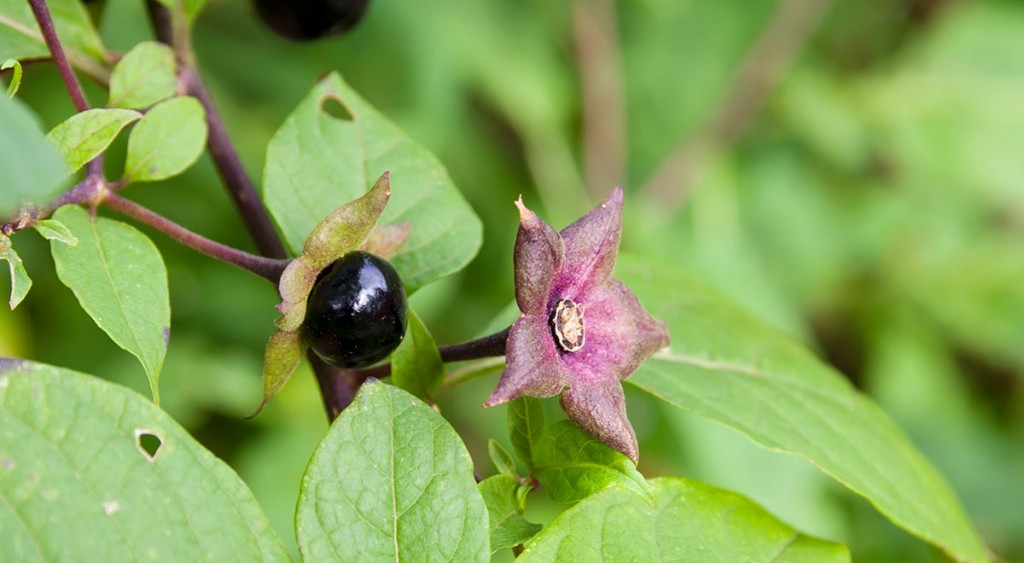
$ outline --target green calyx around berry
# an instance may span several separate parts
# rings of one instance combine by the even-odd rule
[[[264,389],[262,405],[250,416],[255,416],[284,385],[308,348],[330,363],[342,367],[360,367],[386,357],[401,341],[402,336],[394,336],[400,326],[403,336],[407,318],[405,293],[397,273],[386,260],[395,254],[408,237],[411,227],[408,222],[394,225],[376,225],[390,197],[390,175],[386,171],[365,195],[338,208],[316,226],[307,239],[300,256],[292,260],[281,276],[278,289],[283,301],[276,308],[282,315],[276,322],[277,330],[270,338],[264,354]],[[357,296],[363,288],[357,283],[345,283],[350,256],[364,258],[386,283],[377,285],[387,288],[376,297],[377,315],[363,316],[352,310],[347,322],[382,322],[386,316],[390,323],[386,329],[372,326],[339,326],[329,332],[323,319],[327,304],[354,298],[336,292],[341,288]],[[360,350],[373,348],[373,353],[342,351],[345,345],[358,346]],[[355,336],[361,331],[376,332],[376,338],[361,340]],[[334,315],[334,321],[342,321],[341,316]]]

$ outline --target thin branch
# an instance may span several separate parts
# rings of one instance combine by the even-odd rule
[[[102,197],[106,189],[102,178],[94,175],[87,175],[82,181],[52,200],[41,205],[27,205],[20,208],[8,219],[0,225],[0,233],[9,236],[16,232],[30,228],[38,221],[49,218],[56,210],[65,205],[74,204],[95,205]]]
[[[504,356],[509,333],[511,326],[499,332],[474,340],[447,346],[441,346],[439,350],[442,362],[446,363],[471,360],[491,357]],[[382,378],[387,377],[391,374],[391,363],[358,370],[350,370],[355,374],[357,382],[361,383],[370,377]]]
[[[700,179],[703,172],[719,153],[745,133],[767,99],[831,6],[835,0],[782,0],[773,18],[750,49],[738,69],[719,107],[697,132],[677,145],[644,186],[643,191],[652,195],[669,207],[674,208],[686,198]]]
[[[48,48],[76,108],[79,112],[86,111],[90,106],[78,80],[66,57],[58,36],[49,10],[44,0],[29,0],[29,4],[42,33]]]
[[[583,137],[583,154],[586,189],[594,201],[600,200],[610,188],[622,184],[625,178],[626,117],[616,12],[613,0],[575,0],[573,14],[574,36],[582,99]]]
[[[207,146],[219,175],[240,214],[244,224],[260,253],[271,258],[285,258],[287,255],[282,242],[275,229],[272,221],[242,163],[216,107],[204,83],[195,68],[187,67],[182,69],[181,78],[187,93],[196,97],[204,107],[209,131]]]
[[[229,263],[261,276],[276,284],[289,261],[254,255],[219,243],[193,232],[138,204],[109,192],[101,202],[104,206],[135,219],[166,234],[177,241],[206,255],[224,262]]]

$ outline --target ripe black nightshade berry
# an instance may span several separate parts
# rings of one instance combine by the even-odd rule
[[[361,18],[370,0],[255,0],[255,5],[260,16],[265,23],[278,34],[291,39],[303,41],[316,39],[328,35],[339,34],[353,27]]]
[[[352,368],[368,366],[384,358],[398,347],[404,336],[407,324],[407,300],[402,283],[396,271],[387,261],[363,251],[354,251],[346,254],[321,272],[308,298],[306,313],[302,328],[304,337],[314,352],[324,360],[339,367]]]

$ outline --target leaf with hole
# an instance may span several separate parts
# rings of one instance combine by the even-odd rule
[[[15,309],[25,298],[32,285],[32,281],[28,274],[18,253],[13,249],[11,241],[7,236],[0,234],[0,261],[6,261],[9,265],[11,289],[9,301],[9,306],[11,310]]]
[[[674,406],[731,426],[765,447],[801,457],[870,502],[897,525],[939,547],[960,561],[986,561],[985,549],[950,486],[893,421],[876,404],[853,388],[848,381],[802,346],[782,334],[763,325],[682,274],[635,259],[621,256],[616,274],[629,285],[652,313],[667,323],[673,339],[670,352],[655,354],[627,381]]]
[[[231,468],[208,452],[168,415],[136,393],[97,378],[61,368],[0,357],[0,497],[6,500],[0,504],[0,561],[60,560],[72,554],[104,561],[130,561],[159,558],[172,561],[287,560],[287,554],[251,492]]]
[[[170,47],[153,41],[146,41],[136,45],[114,66],[110,80],[108,107],[142,109],[175,95],[177,84],[174,53]]]
[[[391,199],[381,218],[382,223],[410,222],[412,226],[408,239],[391,260],[410,293],[438,278],[460,270],[476,254],[481,242],[481,226],[479,220],[457,190],[444,168],[430,152],[415,143],[362,99],[335,73],[322,80],[288,118],[272,139],[267,150],[263,189],[268,208],[280,227],[287,243],[295,251],[301,249],[314,226],[340,205],[361,196],[384,171],[390,171]]]
[[[130,124],[142,118],[142,114],[133,110],[96,108],[77,113],[58,125],[47,134],[47,139],[63,156],[70,167],[70,172],[74,172],[107,149],[121,131]]]
[[[523,506],[519,503],[518,491],[520,484],[514,477],[507,475],[495,475],[484,480],[478,485],[488,511],[490,535],[490,549],[492,554],[502,549],[510,548],[523,543],[541,530],[542,526],[528,521],[523,515]]]
[[[32,111],[19,100],[0,96],[0,148],[0,217],[7,217],[14,212],[22,201],[43,202],[59,192],[65,182],[68,171],[64,160],[52,145],[46,140],[39,120]]]
[[[553,500],[560,503],[575,503],[607,487],[618,487],[629,490],[642,498],[650,500],[650,493],[646,481],[629,458],[616,450],[610,448],[581,430],[569,420],[560,420],[548,426],[542,434],[534,452],[534,476]]]
[[[159,400],[158,384],[160,371],[165,357],[169,335],[170,311],[166,270],[161,255],[151,240],[132,226],[102,217],[93,218],[79,206],[64,206],[54,214],[54,219],[65,225],[80,242],[73,247],[57,241],[51,241],[51,250],[59,279],[73,291],[82,307],[96,323],[118,346],[136,356],[142,364],[148,377],[154,400]]]
[[[409,393],[378,381],[362,385],[352,404],[341,413],[315,451],[303,477],[295,522],[300,549],[305,560],[412,560],[487,561],[489,553],[486,509],[474,479],[472,460],[458,435],[442,416]]]
[[[438,349],[430,333],[414,311],[410,307],[408,328],[405,338],[392,355],[392,383],[424,400],[430,399],[440,386],[444,376],[444,366]]]
[[[681,478],[660,478],[649,482],[655,503],[649,503],[631,492],[616,488],[608,489],[589,498],[562,513],[527,544],[518,561],[691,561],[731,563],[737,561],[804,561],[809,563],[848,562],[850,558],[847,547],[804,535],[783,523],[749,500],[735,493]]]
[[[132,131],[129,137],[125,169],[125,180],[129,182],[163,180],[174,176],[186,170],[199,158],[205,147],[207,135],[205,112],[199,101],[192,97],[184,96],[164,101],[150,109]]]

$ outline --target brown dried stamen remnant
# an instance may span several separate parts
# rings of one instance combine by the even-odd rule
[[[580,350],[584,345],[585,341],[584,312],[582,306],[569,299],[563,299],[558,302],[551,315],[550,322],[555,337],[561,349],[566,352],[574,352]]]

